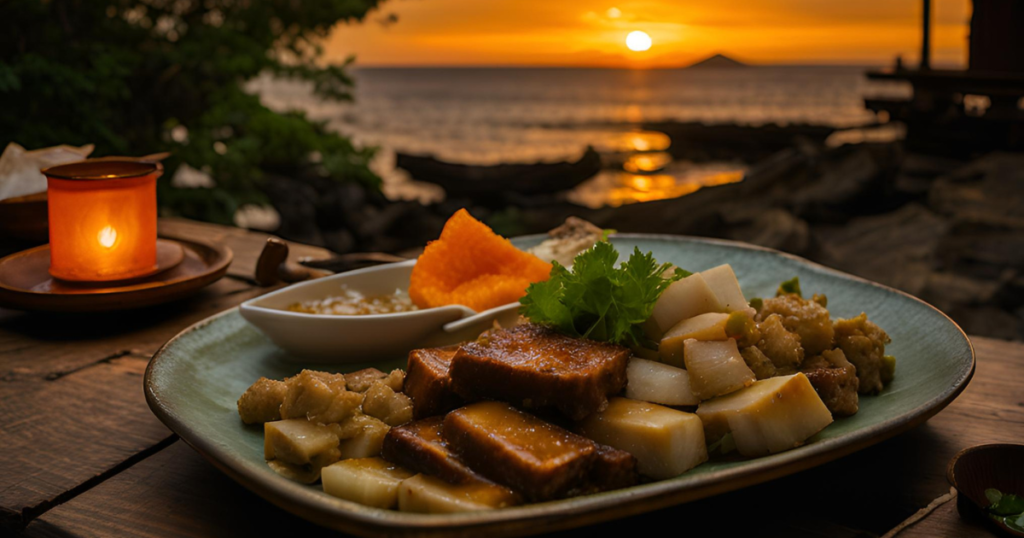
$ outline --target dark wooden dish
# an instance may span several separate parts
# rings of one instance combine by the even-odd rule
[[[50,258],[48,245],[34,248],[0,259],[0,306],[22,310],[61,312],[97,312],[132,309],[164,303],[183,298],[216,281],[225,274],[233,256],[230,248],[200,241],[165,238],[170,243],[180,245],[184,255],[179,263],[167,263],[168,269],[150,276],[128,281],[87,284],[67,283],[55,280],[48,273]]]
[[[45,243],[48,239],[48,216],[47,193],[43,192],[0,200],[0,237],[5,237],[37,244]]]
[[[1024,537],[1024,533],[1017,532],[994,520],[988,516],[987,509],[989,502],[985,495],[985,489],[994,488],[1006,494],[1024,495],[1024,445],[1012,444],[990,444],[971,447],[960,452],[951,460],[947,472],[947,481],[958,490],[957,507],[959,514],[965,519],[983,524],[1001,536],[1016,537]]]

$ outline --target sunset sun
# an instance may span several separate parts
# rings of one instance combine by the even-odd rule
[[[642,31],[633,31],[628,34],[626,38],[626,45],[630,50],[639,52],[641,51],[645,51],[651,48],[652,44],[652,39],[648,34]]]

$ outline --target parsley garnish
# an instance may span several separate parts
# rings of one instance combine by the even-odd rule
[[[520,313],[536,323],[548,325],[569,336],[582,337],[637,347],[648,343],[640,325],[651,316],[655,302],[668,285],[686,275],[685,271],[678,269],[666,279],[662,274],[672,266],[668,263],[658,264],[651,253],[643,254],[636,247],[628,261],[615,267],[619,254],[609,242],[598,242],[594,247],[580,254],[574,259],[572,271],[554,261],[549,280],[531,284],[521,302]]]

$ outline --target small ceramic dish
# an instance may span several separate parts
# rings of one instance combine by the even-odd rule
[[[990,504],[985,494],[985,489],[994,488],[1005,494],[1024,495],[1024,445],[1014,444],[990,444],[971,447],[960,452],[951,460],[947,472],[947,481],[958,491],[957,502],[957,510],[964,519],[984,524],[1001,536],[1016,537],[1024,537],[1024,534],[990,518],[987,510]]]
[[[383,360],[403,356],[414,348],[449,345],[474,338],[497,321],[503,324],[511,323],[517,318],[518,302],[479,312],[462,305],[453,305],[398,313],[348,316],[312,314],[289,311],[288,306],[304,301],[320,299],[340,293],[343,286],[367,295],[381,295],[393,293],[397,289],[407,290],[415,259],[351,271],[295,284],[240,304],[241,315],[265,334],[278,346],[289,352],[290,357],[316,363],[347,363]]]

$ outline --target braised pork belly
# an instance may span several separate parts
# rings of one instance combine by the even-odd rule
[[[451,412],[444,419],[442,433],[454,452],[473,469],[494,482],[507,486],[533,502],[561,498],[583,491],[602,491],[630,485],[636,482],[636,460],[629,454],[595,442],[500,402],[487,401],[469,405]]]
[[[492,399],[510,402],[528,409],[555,408],[570,419],[579,420],[604,407],[609,397],[622,391],[626,383],[626,369],[630,353],[627,347],[563,335],[550,328],[535,324],[523,324],[512,328],[491,330],[475,341],[461,345],[452,358],[449,373],[452,391],[467,400]]]

